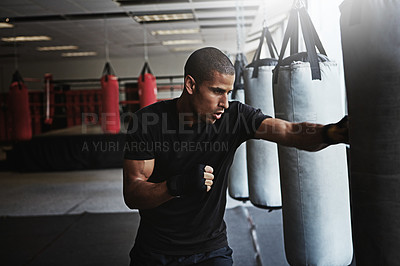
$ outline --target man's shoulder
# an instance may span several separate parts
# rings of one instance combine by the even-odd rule
[[[232,112],[236,112],[242,103],[236,100],[232,100],[230,101],[229,102],[229,109],[228,107],[227,111]]]
[[[130,121],[128,127],[128,133],[137,133],[141,132],[145,134],[155,131],[159,128],[161,119],[165,116],[163,115],[168,113],[172,110],[174,103],[175,98],[171,100],[166,100],[157,102],[148,106],[142,108],[131,114]]]
[[[176,100],[177,99],[172,99],[170,100],[165,100],[157,102],[142,108],[136,111],[135,114],[138,116],[142,116],[143,114],[158,113],[162,113],[167,111],[170,110]]]
[[[230,101],[229,102],[229,107],[227,111],[230,113],[241,113],[247,110],[254,110],[255,108],[251,106],[236,100],[232,100]]]

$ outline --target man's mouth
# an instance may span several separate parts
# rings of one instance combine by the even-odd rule
[[[222,110],[221,112],[217,112],[213,114],[213,118],[218,120],[219,119],[221,118],[223,113],[224,113]]]

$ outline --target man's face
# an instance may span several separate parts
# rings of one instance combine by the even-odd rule
[[[192,108],[197,118],[204,122],[211,124],[215,123],[219,119],[220,119],[225,109],[229,108],[228,96],[231,92],[233,88],[235,75],[222,74],[218,72],[214,72],[213,79],[209,81],[204,81],[200,84],[194,82],[194,88],[192,96]]]

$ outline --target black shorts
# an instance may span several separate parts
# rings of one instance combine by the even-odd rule
[[[184,256],[166,255],[161,254],[152,252],[141,248],[137,246],[135,246],[130,253],[131,262],[129,266],[159,266],[163,265],[174,266],[188,265],[211,266],[233,266],[232,253],[232,249],[228,246],[212,251],[208,252],[189,255]]]

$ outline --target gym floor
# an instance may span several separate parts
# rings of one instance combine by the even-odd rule
[[[122,169],[109,169],[103,170],[31,173],[0,172],[0,265],[129,265],[129,252],[133,244],[139,220],[138,212],[127,208],[122,199]],[[228,229],[228,241],[234,252],[234,265],[288,265],[284,253],[281,210],[270,212],[254,207],[249,203],[242,203],[229,198],[225,218]],[[261,257],[257,257],[257,249]]]

